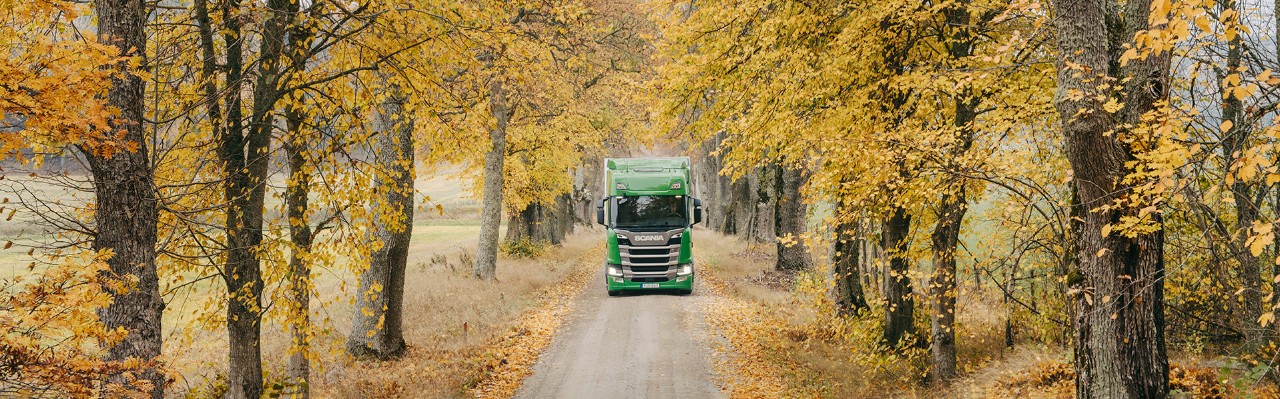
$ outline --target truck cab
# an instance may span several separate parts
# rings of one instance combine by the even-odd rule
[[[702,201],[691,197],[691,164],[688,157],[672,158],[617,158],[605,159],[604,182],[608,195],[599,201],[596,208],[597,223],[606,226],[605,281],[609,295],[616,296],[624,291],[663,290],[673,291],[686,295],[691,293],[695,274],[692,252],[692,225],[702,222]]]

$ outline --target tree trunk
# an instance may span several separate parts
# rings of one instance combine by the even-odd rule
[[[572,231],[574,218],[570,194],[563,194],[556,197],[556,203],[551,206],[544,205],[538,202],[533,202],[529,204],[522,210],[509,215],[508,220],[507,232],[504,241],[511,243],[527,240],[538,244],[549,245],[560,245],[568,233]]]
[[[847,222],[843,218],[848,216],[841,216],[841,222],[836,226],[833,262],[833,269],[835,281],[835,292],[837,309],[840,314],[848,316],[858,315],[869,308],[866,301],[861,279],[860,264],[862,260],[862,231],[858,223]]]
[[[309,384],[310,318],[309,308],[311,288],[310,267],[306,259],[313,241],[313,233],[310,223],[309,197],[311,175],[306,157],[306,140],[302,136],[303,106],[299,105],[288,110],[286,116],[288,136],[284,144],[288,158],[289,170],[285,197],[291,244],[291,255],[289,265],[289,285],[293,302],[288,304],[297,318],[289,320],[293,340],[287,370],[290,386],[288,393],[294,397],[309,398]]]
[[[591,162],[578,170],[578,179],[575,183],[575,191],[572,199],[574,204],[575,223],[581,223],[589,226],[595,224],[595,204],[603,197],[602,178],[602,172],[603,166],[601,162]]]
[[[963,166],[955,164],[971,149],[973,138],[973,122],[976,118],[980,97],[976,96],[973,88],[961,85],[953,96],[955,115],[951,125],[955,128],[954,141],[950,143],[944,169],[957,173],[946,175],[937,221],[932,237],[933,271],[929,287],[932,304],[931,319],[931,351],[933,362],[931,376],[935,382],[946,383],[957,376],[957,366],[955,326],[956,305],[958,294],[956,254],[963,220],[968,208],[965,179],[958,173]],[[971,30],[975,23],[971,18],[971,3],[959,2],[944,10],[948,33],[947,47],[951,61],[962,62],[972,55],[975,37]],[[985,20],[977,23],[986,24]]]
[[[762,243],[775,242],[777,237],[776,222],[776,210],[777,188],[776,179],[780,171],[778,167],[767,166],[759,168],[760,173],[748,176],[750,202],[745,203],[743,207],[747,210],[747,214],[743,216],[746,221],[745,225],[748,230],[745,237],[753,242]]]
[[[261,328],[261,297],[263,286],[260,258],[256,252],[263,239],[264,210],[270,153],[269,146],[274,124],[275,106],[279,98],[279,77],[285,32],[297,8],[287,0],[269,0],[268,7],[270,15],[265,22],[259,52],[257,79],[254,86],[250,123],[246,131],[240,122],[239,110],[242,104],[239,93],[229,93],[228,120],[231,124],[220,139],[220,157],[227,175],[224,194],[229,206],[226,218],[227,250],[223,275],[229,292],[227,315],[229,354],[228,397],[236,399],[258,398],[264,393],[260,344]],[[238,92],[242,69],[238,2],[230,1],[224,5],[224,35],[228,42],[227,79],[237,85],[227,92]]]
[[[883,224],[882,246],[889,256],[884,278],[885,297],[886,301],[884,329],[884,341],[891,347],[899,347],[903,338],[914,333],[913,313],[914,309],[914,299],[909,272],[908,250],[911,216],[904,208],[894,208]]]
[[[963,219],[968,207],[962,183],[960,187],[956,188],[954,195],[944,195],[939,210],[938,220],[932,236],[934,270],[929,285],[931,302],[931,352],[933,360],[931,376],[936,382],[948,382],[957,375],[956,343],[954,327],[958,287],[956,283],[956,249],[959,243],[959,235]]]
[[[504,176],[504,160],[506,144],[506,129],[512,110],[507,101],[505,89],[499,77],[493,77],[489,92],[490,111],[495,123],[490,131],[491,149],[485,156],[485,161],[481,223],[481,229],[473,271],[476,278],[484,280],[491,280],[495,278],[500,224],[501,219]]]
[[[720,231],[725,234],[742,235],[750,230],[749,215],[753,214],[754,204],[750,183],[751,177],[744,177],[730,183],[729,195],[726,197]]]
[[[533,240],[535,235],[535,227],[538,222],[536,217],[538,204],[534,203],[530,203],[522,210],[515,212],[509,214],[506,234],[504,238],[504,242],[513,243],[523,240]]]
[[[289,304],[293,318],[289,319],[292,341],[287,367],[288,389],[283,393],[296,398],[309,398],[309,382],[311,342],[310,296],[312,292],[311,267],[307,260],[313,243],[313,231],[310,219],[311,214],[309,198],[312,175],[307,155],[309,138],[304,134],[305,110],[309,107],[305,96],[290,104],[285,112],[286,134],[283,144],[289,164],[289,176],[286,184],[285,203],[291,243],[291,253],[288,276],[292,300]],[[295,24],[289,31],[288,54],[294,71],[306,71],[309,50],[316,29],[306,24]],[[315,14],[319,11],[319,6],[307,11]]]
[[[122,61],[116,65],[107,99],[109,105],[118,109],[120,114],[110,119],[109,129],[123,132],[123,145],[135,145],[136,150],[123,149],[110,156],[102,156],[93,148],[81,148],[89,165],[95,190],[96,210],[94,215],[96,232],[92,245],[95,251],[110,250],[114,255],[107,260],[110,278],[137,278],[137,286],[119,293],[104,285],[104,289],[113,299],[112,303],[97,313],[107,329],[121,328],[128,332],[124,339],[107,347],[106,361],[141,360],[143,366],[134,377],[150,382],[150,387],[131,384],[125,372],[106,375],[106,383],[120,384],[126,389],[147,391],[152,398],[161,398],[166,380],[154,360],[161,354],[161,326],[164,303],[159,291],[156,257],[158,211],[152,173],[144,130],[144,81]],[[147,5],[141,0],[104,0],[94,2],[98,26],[98,40],[119,49],[122,55],[144,57],[146,45],[145,25]]]
[[[725,133],[721,132],[714,135],[708,140],[700,144],[696,151],[699,165],[695,171],[700,197],[704,202],[705,215],[704,224],[710,229],[727,234],[732,234],[730,230],[734,224],[731,219],[733,215],[731,210],[734,206],[731,189],[732,181],[728,177],[719,175],[723,164],[720,156],[715,154],[723,140]]]
[[[1103,229],[1126,216],[1138,217],[1138,209],[1122,208],[1100,209],[1131,190],[1123,178],[1129,173],[1126,163],[1136,159],[1122,139],[1128,127],[1140,124],[1140,117],[1168,94],[1168,52],[1120,65],[1120,56],[1136,31],[1148,28],[1149,0],[1125,1],[1123,14],[1115,2],[1100,0],[1060,0],[1053,3],[1057,43],[1062,60],[1058,70],[1059,84],[1055,104],[1062,120],[1066,152],[1073,171],[1073,184],[1085,209],[1075,237],[1080,269],[1073,288],[1076,308],[1075,339],[1076,392],[1079,398],[1158,398],[1168,396],[1168,367],[1164,336],[1164,233],[1160,214],[1149,215],[1158,228],[1153,232],[1132,237],[1119,233],[1103,234]],[[1102,109],[1101,102],[1091,100],[1099,94],[1098,83],[1111,79],[1121,85],[1118,96],[1124,107],[1114,116]],[[1083,93],[1085,100],[1070,100],[1069,92]]]
[[[1258,343],[1264,332],[1258,321],[1263,308],[1260,265],[1257,258],[1249,249],[1247,243],[1253,223],[1257,220],[1261,204],[1252,184],[1237,179],[1230,187],[1236,214],[1236,232],[1233,238],[1232,252],[1240,267],[1243,312],[1238,313],[1240,329],[1245,332],[1246,340],[1252,343]],[[1225,134],[1222,144],[1222,152],[1228,166],[1239,161],[1240,153],[1248,148],[1250,131],[1244,122],[1242,100],[1234,96],[1229,96],[1223,101],[1222,120],[1232,122],[1232,126]],[[1228,50],[1226,62],[1226,70],[1228,74],[1237,73],[1241,66],[1242,50],[1241,35],[1228,41]],[[1222,11],[1229,10],[1240,11],[1236,0],[1222,0],[1221,5]],[[1226,90],[1226,85],[1220,81],[1220,89]]]
[[[808,269],[812,262],[810,255],[802,238],[806,230],[807,205],[801,195],[800,188],[804,184],[805,174],[803,169],[780,167],[776,169],[775,180],[775,188],[774,229],[778,237],[777,244],[777,259],[775,265],[775,270],[784,271],[795,271]],[[787,246],[780,240],[787,236],[794,242]]]
[[[370,241],[382,243],[371,255],[369,268],[361,275],[357,296],[353,327],[346,344],[346,351],[353,356],[388,359],[400,356],[406,348],[402,330],[403,296],[408,250],[412,234],[414,207],[415,158],[413,141],[413,121],[405,117],[404,100],[396,91],[383,106],[381,112],[382,130],[377,141],[376,162],[380,170],[377,175],[377,193],[383,198],[385,211],[394,215],[395,224],[381,225],[371,233]]]
[[[573,233],[575,224],[573,216],[574,212],[572,197],[568,193],[558,196],[556,206],[553,211],[557,222],[554,227],[551,237],[551,242],[556,245],[561,245],[569,234]]]

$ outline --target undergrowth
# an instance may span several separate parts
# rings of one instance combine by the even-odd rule
[[[546,253],[549,245],[544,242],[531,239],[527,237],[523,237],[517,240],[513,240],[503,241],[500,245],[500,250],[505,254],[513,258],[535,258],[541,256]]]

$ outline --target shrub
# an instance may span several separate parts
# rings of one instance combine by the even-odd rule
[[[518,258],[533,258],[542,255],[546,250],[547,244],[524,237],[514,241],[506,241],[501,244],[501,249],[503,253],[511,257]]]

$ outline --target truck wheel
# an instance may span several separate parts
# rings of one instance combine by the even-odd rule
[[[608,295],[612,297],[614,296],[618,296],[620,295],[620,291],[614,290],[610,290],[609,292],[608,290]]]

